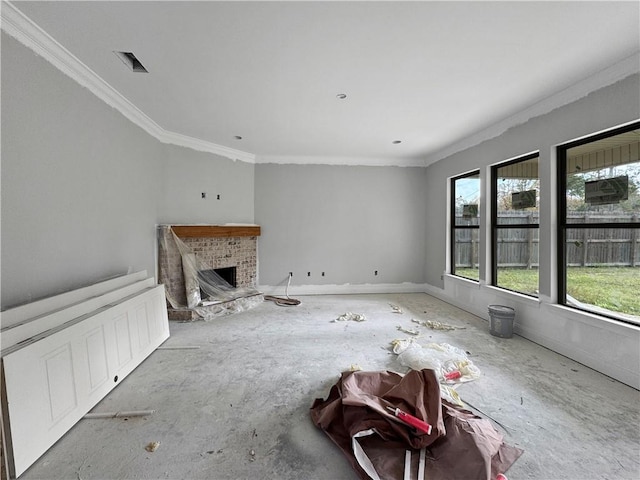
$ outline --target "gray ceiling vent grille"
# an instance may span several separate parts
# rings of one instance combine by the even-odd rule
[[[114,52],[122,61],[126,65],[134,72],[143,73],[149,73],[146,69],[142,64],[136,57],[132,52],[128,52],[114,51]]]

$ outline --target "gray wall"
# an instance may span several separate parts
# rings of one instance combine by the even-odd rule
[[[286,281],[288,272],[293,271],[292,285],[357,284],[393,284],[405,282],[424,283],[426,199],[424,185],[426,181],[425,168],[258,164],[255,171],[255,221],[262,226],[262,235],[259,240],[259,285],[280,285]]]
[[[253,222],[253,165],[185,148],[162,144],[27,48],[3,33],[1,58],[2,62],[1,269],[1,310],[72,289],[118,274],[146,269],[151,276],[155,273],[155,227],[157,223],[198,223]],[[206,200],[200,199],[202,190],[210,194]]]
[[[2,279],[2,308],[58,293],[133,269],[154,271],[153,235],[156,212],[156,190],[161,177],[156,166],[161,153],[161,145],[139,128],[135,127],[120,114],[12,38],[2,34],[2,207],[1,271]]]
[[[165,159],[162,165],[162,187],[159,191],[160,199],[159,223],[208,223],[212,224],[229,223],[253,223],[254,215],[254,165],[247,163],[171,145],[164,145]],[[207,194],[205,199],[201,199],[203,191]]]

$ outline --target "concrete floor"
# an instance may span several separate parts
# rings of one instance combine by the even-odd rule
[[[154,409],[156,413],[144,418],[82,420],[28,470],[20,479],[251,479],[332,480],[357,478],[340,451],[310,420],[309,409],[315,397],[325,397],[340,373],[356,363],[366,370],[406,371],[388,349],[391,339],[407,337],[395,327],[417,328],[411,319],[440,321],[466,328],[450,332],[434,331],[422,327],[421,343],[446,342],[471,352],[474,363],[482,370],[482,378],[459,387],[460,396],[504,426],[506,442],[524,449],[524,453],[508,472],[509,479],[640,479],[640,392],[521,338],[502,339],[489,335],[487,322],[424,294],[391,294],[387,295],[305,296],[300,306],[283,308],[268,301],[252,310],[207,322],[171,323],[171,337],[164,346],[200,346],[191,350],[157,350],[92,411],[101,412]],[[367,321],[331,323],[338,315],[349,311],[364,314]],[[153,441],[161,442],[155,453],[146,452],[145,446]],[[393,313],[389,303],[401,306],[404,314]]]

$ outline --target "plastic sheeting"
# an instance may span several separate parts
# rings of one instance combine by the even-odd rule
[[[464,350],[445,343],[438,344],[432,343],[423,346],[411,339],[402,339],[392,341],[394,353],[398,354],[398,361],[403,365],[415,370],[430,369],[434,370],[441,383],[459,383],[471,381],[480,377],[481,372],[468,357]]]
[[[173,231],[170,226],[161,226],[159,233],[159,248],[165,258],[175,258],[179,256],[181,260],[184,283],[184,298],[181,291],[165,286],[167,300],[174,310],[189,310],[193,311],[206,320],[223,315],[247,310],[265,301],[263,295],[253,287],[235,287],[231,285],[215,271],[212,266],[204,263],[198,257]],[[186,301],[182,300],[186,297]]]

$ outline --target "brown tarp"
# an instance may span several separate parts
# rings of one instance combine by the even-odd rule
[[[506,472],[522,453],[520,449],[504,444],[502,436],[489,421],[441,400],[439,384],[433,370],[410,370],[405,376],[391,371],[375,372],[344,372],[339,380],[331,389],[327,400],[316,399],[311,408],[311,416],[315,425],[323,430],[345,454],[361,479],[405,479],[405,451],[411,451],[411,474],[408,478],[422,480],[417,477],[421,449],[426,448],[425,477],[431,480],[476,480],[495,479],[498,474]],[[432,425],[431,434],[420,433],[401,422],[388,410],[387,406],[398,408]]]

